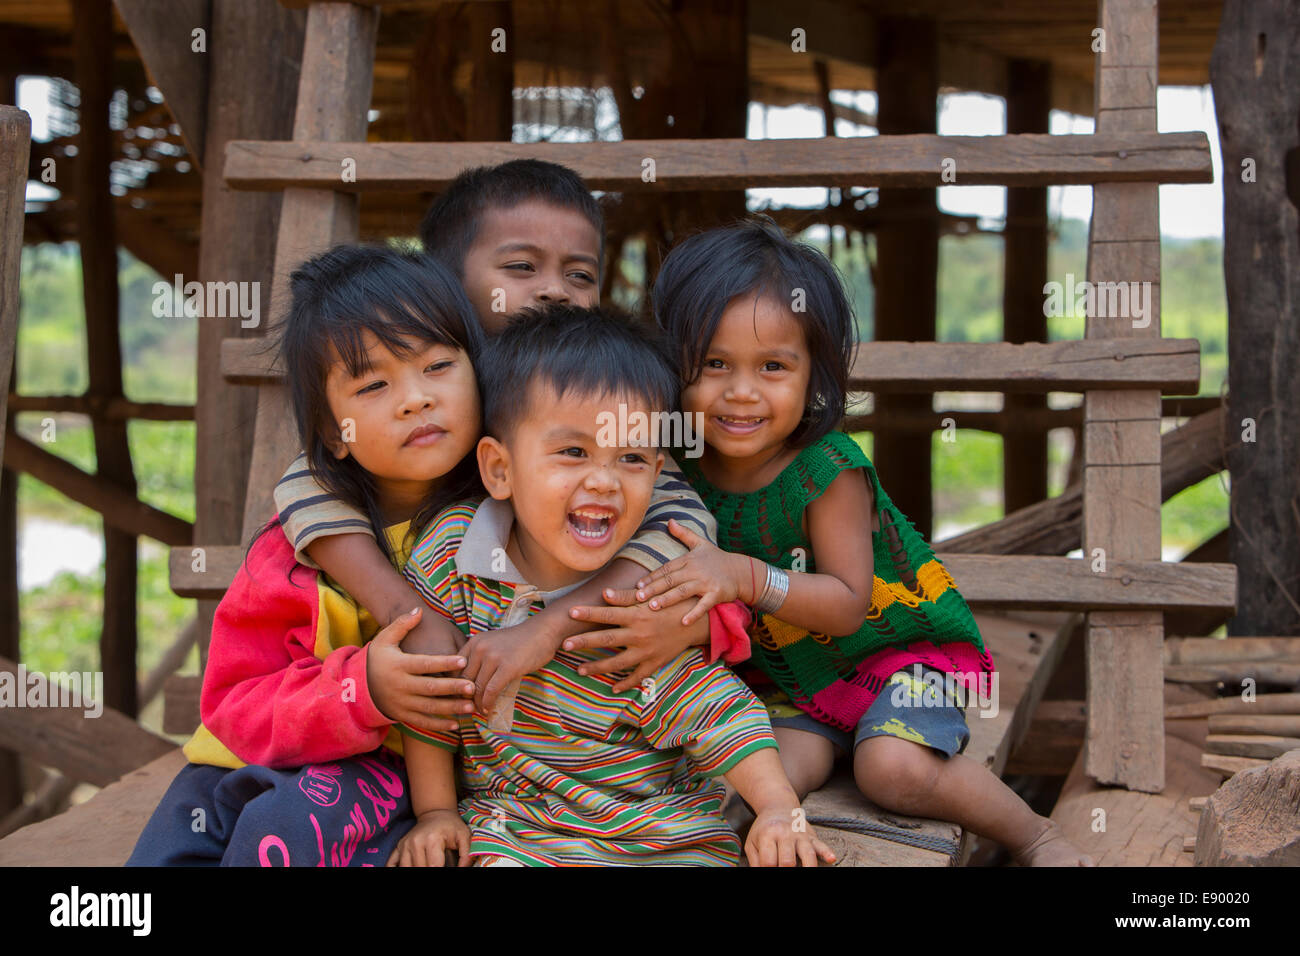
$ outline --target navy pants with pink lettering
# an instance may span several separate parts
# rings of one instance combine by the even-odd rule
[[[383,748],[370,753],[329,763],[282,770],[250,765],[234,770],[190,763],[177,775],[138,840],[127,866],[384,866],[400,838],[414,825],[403,759]]]

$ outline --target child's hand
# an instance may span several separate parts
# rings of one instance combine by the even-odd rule
[[[606,629],[591,631],[570,637],[562,643],[566,650],[603,647],[623,648],[622,652],[581,666],[579,670],[582,675],[609,674],[632,670],[631,674],[612,686],[614,693],[636,688],[689,647],[709,643],[709,622],[706,616],[689,626],[683,626],[675,615],[665,615],[650,610],[646,604],[637,604],[632,592],[625,592],[630,599],[627,606],[578,606],[569,610],[572,618],[612,626]],[[612,604],[623,600],[621,593],[607,588],[605,598]]]
[[[745,851],[750,866],[773,866],[792,867],[798,864],[807,867],[817,867],[819,858],[829,864],[835,861],[834,853],[817,837],[815,831],[805,821],[788,810],[768,810],[758,814],[750,828],[746,842]]]
[[[692,595],[701,598],[682,619],[682,624],[688,626],[705,615],[715,605],[739,599],[748,604],[753,604],[756,584],[754,564],[747,557],[724,551],[671,518],[668,529],[690,549],[687,555],[666,563],[637,582],[637,599],[648,603],[651,611],[671,606]]]
[[[404,652],[399,645],[420,620],[423,610],[418,608],[408,614],[401,615],[376,635],[367,646],[367,683],[371,698],[378,710],[391,721],[404,723],[424,731],[455,731],[459,726],[453,715],[472,712],[474,706],[466,699],[474,693],[474,684],[463,678],[437,678],[424,675],[457,671],[466,665],[464,655],[430,655]]]
[[[467,662],[462,675],[473,682],[476,687],[474,702],[479,713],[490,714],[500,695],[524,676],[543,667],[554,658],[557,648],[556,638],[541,626],[533,616],[514,626],[474,635],[465,645],[462,652]]]
[[[447,853],[457,852],[459,867],[472,866],[470,855],[470,831],[455,809],[429,810],[420,815],[415,826],[403,836],[387,861],[386,866],[434,866],[439,867],[447,865]]]

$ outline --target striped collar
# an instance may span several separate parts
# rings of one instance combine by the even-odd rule
[[[600,572],[594,572],[578,582],[549,591],[540,591],[525,581],[522,575],[514,565],[507,551],[509,536],[514,520],[513,510],[509,502],[487,497],[479,503],[457,550],[455,561],[457,573],[509,584],[517,592],[528,590],[536,591],[535,599],[547,604],[580,587]]]

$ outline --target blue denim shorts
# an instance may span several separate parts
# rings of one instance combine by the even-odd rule
[[[943,672],[925,665],[914,666],[895,672],[858,723],[852,735],[836,727],[822,723],[804,712],[794,716],[770,716],[773,729],[785,728],[820,734],[831,741],[839,756],[851,753],[865,739],[878,736],[892,736],[922,744],[950,757],[963,751],[969,742],[970,734],[963,710],[945,690],[942,701],[936,691],[935,678],[925,681],[926,675],[938,675],[938,687],[945,687]],[[917,678],[918,666],[922,680]]]

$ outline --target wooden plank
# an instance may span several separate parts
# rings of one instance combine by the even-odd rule
[[[1090,561],[1062,557],[942,553],[938,554],[969,603],[983,607],[1066,610],[1184,607],[1232,607],[1235,600],[1235,579],[1231,564],[1181,564],[1158,562],[1111,562],[1105,573],[1092,572]],[[242,546],[202,547],[173,548],[168,561],[171,588],[183,597],[219,597],[229,584],[245,555]]]
[[[1133,790],[1159,792],[1166,784],[1162,702],[1162,662],[1163,618],[1158,611],[1090,613],[1087,624],[1087,702],[1089,718],[1084,753],[1085,772],[1099,783],[1122,785]],[[1105,555],[1107,562],[1117,559],[1158,559],[1161,554],[1160,521],[1161,481],[1158,391],[1135,390],[1085,394],[1082,545],[1085,556]],[[1098,184],[1094,187],[1087,276],[1094,287],[1123,288],[1114,283],[1134,283],[1142,304],[1097,298],[1085,321],[1085,338],[1160,339],[1158,186],[1150,183]],[[1155,82],[1158,21],[1155,0],[1100,0],[1099,13],[1105,42],[1096,62],[1097,134],[1148,135],[1156,130]],[[1146,243],[1139,257],[1123,260],[1136,243]],[[1126,82],[1143,69],[1149,72],[1145,81]]]
[[[175,777],[187,763],[179,747],[173,749],[102,790],[91,799],[53,818],[24,828],[0,841],[0,866],[122,866],[129,857],[142,830]]]
[[[1270,684],[1293,685],[1300,684],[1300,663],[1290,663],[1271,661],[1222,661],[1222,662],[1191,665],[1165,665],[1165,680],[1189,683],[1225,683],[1240,688],[1246,680]]]
[[[202,678],[196,675],[172,675],[165,680],[163,691],[164,695],[163,732],[169,734],[192,734],[198,727],[201,721],[200,708],[202,685]]]
[[[1187,810],[1188,799],[1209,794],[1221,783],[1218,775],[1201,767],[1200,758],[1206,733],[1204,720],[1171,725],[1163,734],[1167,773],[1164,791],[1151,794],[1101,786],[1086,776],[1082,752],[1068,776],[1057,803],[1050,816],[1059,823],[1066,836],[1094,859],[1098,866],[1191,866],[1192,860],[1182,849],[1184,839],[1195,835],[1199,816]],[[1173,703],[1196,695],[1193,691],[1171,685],[1165,689],[1164,699]]]
[[[1194,664],[1215,663],[1223,661],[1291,661],[1300,663],[1300,637],[1233,637],[1225,639],[1198,637],[1167,637],[1164,646],[1164,658],[1167,664]]]
[[[1300,748],[1300,737],[1292,737],[1258,734],[1210,734],[1207,738],[1206,748],[1209,753],[1216,754],[1266,759],[1270,760],[1292,750]]]
[[[192,539],[192,524],[140,501],[133,492],[99,476],[90,474],[15,433],[10,439],[5,449],[5,466],[13,471],[26,473],[72,499],[98,512],[108,526],[126,534],[134,541],[135,535],[144,535],[174,546],[186,544]]]
[[[0,658],[0,680],[14,692],[24,694],[25,706],[0,706],[0,745],[14,750],[34,761],[52,767],[77,780],[104,786],[176,747],[173,743],[146,730],[132,719],[106,706],[78,686],[79,698],[58,690],[44,674],[27,670],[6,658]],[[48,706],[57,695],[60,702],[70,701],[76,706]],[[46,702],[45,706],[31,706],[38,699]],[[61,681],[63,688],[76,687]],[[79,683],[85,676],[77,674]]]
[[[1300,715],[1230,715],[1210,715],[1208,722],[1209,734],[1263,734],[1287,737],[1300,737]]]
[[[10,394],[9,406],[12,411],[43,411],[61,413],[72,413],[117,420],[192,421],[195,416],[195,405],[190,405],[154,402],[133,402],[121,397],[104,400],[97,396],[77,395],[49,395],[39,396]]]
[[[303,60],[294,125],[294,140],[318,139],[330,142],[364,137],[370,98],[378,15],[373,9],[344,4],[319,4],[309,9]],[[282,315],[288,301],[288,276],[303,260],[338,243],[357,239],[359,223],[358,197],[333,191],[341,182],[339,166],[332,181],[315,189],[287,188],[283,200],[275,254],[275,274],[272,291],[272,315]],[[285,386],[265,385],[259,391],[253,450],[243,517],[243,542],[247,542],[274,513],[273,488],[299,445]]]
[[[19,308],[19,283],[24,211],[24,188],[26,180],[31,128],[30,116],[13,106],[0,106],[0,228],[0,459],[4,452],[10,374],[14,364]]]
[[[1096,339],[1024,344],[992,343],[868,342],[857,345],[851,373],[852,388],[875,392],[900,392],[918,388],[967,391],[986,390],[1038,394],[1089,389],[1128,389],[1137,385],[1157,387],[1172,394],[1194,390],[1199,379],[1199,343],[1193,339],[1160,339],[1145,341]],[[228,381],[246,385],[283,380],[268,344],[259,339],[229,339],[221,344],[222,371]]]
[[[560,143],[404,143],[328,142],[296,136],[293,142],[239,140],[228,144],[223,174],[226,182],[235,189],[270,190],[293,187],[342,189],[355,192],[383,190],[418,192],[443,190],[463,168],[523,158],[544,159],[574,168],[592,189],[627,192],[836,185],[925,188],[943,185],[944,159],[954,159],[958,184],[1028,186],[1079,184],[1212,181],[1211,160],[1204,132],[1155,134],[1083,135],[944,136],[925,134],[846,138],[774,140],[719,139]],[[356,182],[341,183],[340,171],[345,158],[356,162]],[[654,159],[654,182],[643,180],[644,159]]]
[[[1300,86],[1295,77],[1295,52],[1300,46],[1300,25],[1294,4],[1280,0],[1226,0],[1210,66],[1223,157],[1224,263],[1229,328],[1228,355],[1233,381],[1227,404],[1235,434],[1227,451],[1231,480],[1231,559],[1238,565],[1243,585],[1241,607],[1227,626],[1230,634],[1300,634],[1300,536],[1297,532],[1297,477],[1300,473],[1300,299],[1300,173],[1296,166],[1296,118],[1300,113]],[[1246,420],[1255,423],[1253,441],[1242,440]]]
[[[87,394],[107,401],[123,395],[122,358],[119,331],[118,259],[115,235],[114,202],[110,190],[110,165],[116,154],[109,124],[109,105],[114,94],[112,7],[101,0],[73,0],[74,77],[80,96],[77,154],[71,177],[75,202],[76,232],[80,248],[88,366]],[[99,641],[101,665],[105,675],[104,704],[131,717],[137,713],[136,649],[137,645],[137,541],[133,534],[105,524],[104,535],[103,624]],[[134,495],[136,486],[125,421],[91,420],[97,477]]]
[[[211,59],[205,151],[208,160],[203,183],[198,278],[205,282],[257,282],[264,316],[271,283],[282,196],[233,191],[217,175],[227,142],[237,137],[271,140],[291,139],[305,17],[271,3],[235,4],[222,2],[214,7],[208,55]],[[240,541],[256,410],[256,392],[231,387],[220,376],[221,341],[231,336],[259,336],[265,329],[244,328],[238,319],[213,317],[198,323],[195,489],[196,515],[194,540],[211,545],[236,544]],[[214,603],[200,600],[200,661],[205,661]],[[250,56],[248,51],[257,49],[273,36],[279,49],[294,51],[292,56]]]
[[[1223,698],[1166,707],[1165,715],[1167,719],[1186,719],[1218,714],[1293,715],[1300,715],[1300,693],[1279,693],[1275,694],[1259,694],[1247,699],[1237,696]]]
[[[1014,750],[1006,768],[1006,773],[1013,775],[1068,775],[1083,746],[1086,724],[1086,706],[1083,700],[1050,700],[1042,702],[1034,713],[1030,726],[1023,742]]]
[[[208,34],[211,17],[211,0],[172,0],[164,6],[150,0],[114,0],[114,4],[128,31],[152,82],[163,93],[164,103],[181,129],[182,137],[190,154],[201,169],[204,152],[209,66],[208,53],[193,51],[192,31],[199,28]]]
[[[1265,766],[1271,761],[1265,759],[1204,753],[1201,757],[1201,765],[1207,769],[1215,772],[1224,778],[1230,777],[1242,771]]]

